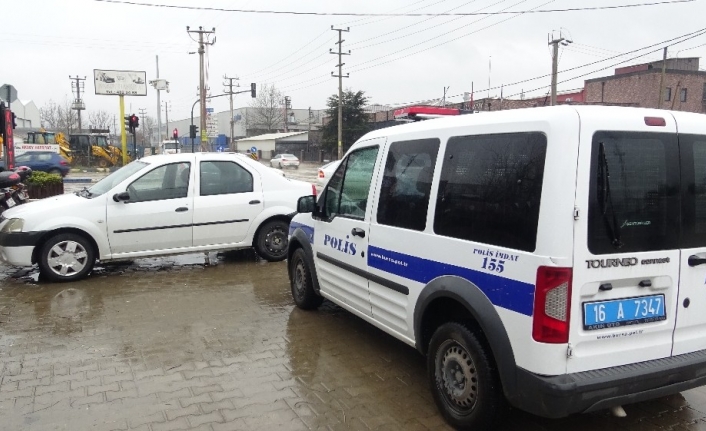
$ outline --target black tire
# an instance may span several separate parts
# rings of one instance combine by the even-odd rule
[[[317,309],[322,303],[324,298],[314,291],[312,279],[312,271],[306,259],[306,254],[303,249],[299,248],[293,254],[289,263],[289,273],[292,297],[297,307],[306,310]]]
[[[253,246],[258,254],[267,261],[274,262],[281,261],[287,258],[288,236],[289,223],[280,219],[267,222],[260,226],[256,235]]]
[[[428,375],[435,402],[442,415],[448,423],[460,430],[490,430],[498,423],[502,411],[505,407],[505,400],[500,382],[492,360],[476,336],[465,326],[459,323],[451,322],[438,327],[431,339],[427,359]]]
[[[64,233],[55,235],[45,242],[40,249],[39,262],[40,271],[43,276],[52,281],[59,282],[66,282],[78,280],[86,276],[92,270],[95,263],[95,252],[90,241],[81,235],[70,233]]]

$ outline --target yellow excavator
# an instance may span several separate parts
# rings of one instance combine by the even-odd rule
[[[77,162],[88,166],[92,165],[96,165],[103,168],[119,165],[122,161],[122,151],[118,148],[109,144],[108,136],[103,134],[87,133],[89,134],[71,134],[69,140],[70,148]]]
[[[49,145],[59,145],[60,155],[64,157],[70,164],[73,162],[73,157],[69,142],[66,140],[65,135],[61,132],[56,133],[54,132],[48,132],[43,129],[37,132],[28,132],[26,143],[30,144]]]

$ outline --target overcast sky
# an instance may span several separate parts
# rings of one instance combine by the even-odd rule
[[[212,94],[222,93],[222,75],[239,76],[242,91],[252,83],[273,83],[292,99],[293,108],[324,108],[327,97],[337,91],[337,80],[329,77],[338,61],[328,50],[336,48],[337,33],[330,30],[331,25],[350,27],[350,33],[344,33],[344,48],[353,54],[344,58],[350,77],[344,80],[344,87],[365,91],[372,104],[393,104],[441,97],[445,86],[452,97],[475,88],[477,98],[486,96],[489,79],[492,87],[551,73],[551,57],[547,42],[548,33],[561,31],[574,42],[561,51],[559,70],[583,65],[705,28],[706,0],[628,9],[487,16],[364,17],[283,15],[172,9],[100,2],[93,0],[23,0],[3,3],[2,54],[9,62],[2,67],[2,81],[16,86],[20,99],[32,99],[40,107],[50,100],[59,102],[72,97],[69,76],[87,76],[85,99],[87,110],[104,110],[119,116],[117,96],[95,96],[92,77],[94,69],[144,70],[149,80],[156,77],[155,55],[159,56],[160,77],[170,80],[170,94],[162,93],[162,100],[170,103],[170,119],[187,118],[198,93],[198,55],[188,54],[198,48],[186,32],[186,26],[216,28],[216,43],[209,48],[209,84]],[[608,6],[660,1],[656,0],[317,0],[136,0],[144,3],[241,9],[371,13],[441,13],[514,11]],[[559,81],[591,72],[588,76],[559,84],[559,91],[583,87],[583,79],[612,74],[616,63],[647,51],[559,74]],[[669,57],[706,56],[706,34],[670,47]],[[145,107],[149,115],[157,115],[156,91],[150,87],[146,97],[126,97],[126,110],[136,112]],[[503,88],[504,97],[549,85],[549,77]],[[634,64],[661,58],[661,51],[621,65]],[[228,98],[218,98],[212,103],[217,112],[228,108]],[[235,107],[248,106],[250,94],[236,96]],[[546,87],[527,95],[546,95]],[[489,94],[500,96],[498,88]]]

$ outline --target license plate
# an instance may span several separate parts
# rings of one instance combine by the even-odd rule
[[[26,201],[28,198],[28,196],[26,192],[23,191],[18,193],[18,198],[22,201]]]
[[[8,207],[9,208],[14,207],[16,203],[15,204],[14,198],[13,200],[11,196],[9,199],[8,197],[5,201]]]
[[[653,322],[658,321],[666,320],[665,301],[664,295],[647,296],[596,302],[583,302],[584,326],[584,330],[594,330]]]

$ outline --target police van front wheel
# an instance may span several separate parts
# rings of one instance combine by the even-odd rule
[[[430,342],[427,362],[429,377],[434,399],[442,415],[455,428],[465,430],[469,429],[480,430],[490,429],[495,425],[500,412],[505,406],[503,392],[496,372],[486,350],[475,335],[465,326],[459,323],[451,322],[440,326],[435,332]]]
[[[313,286],[311,269],[306,260],[304,249],[298,248],[293,254],[289,264],[289,271],[292,296],[295,303],[299,308],[307,310],[311,309],[315,309],[319,307],[323,301],[323,298],[315,292]]]

